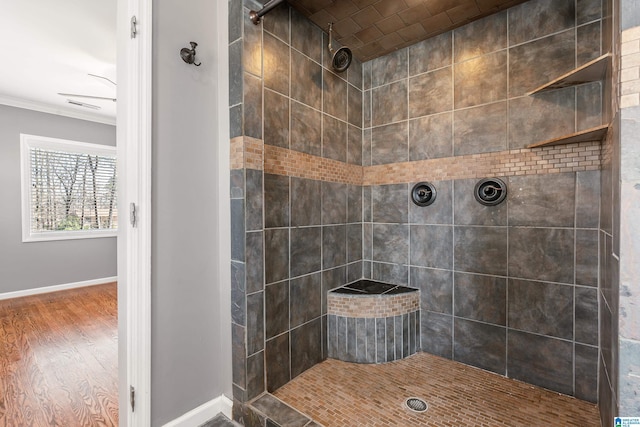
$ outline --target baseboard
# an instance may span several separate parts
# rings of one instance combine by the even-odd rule
[[[222,395],[214,399],[201,405],[176,419],[165,424],[163,427],[196,427],[200,426],[220,413],[222,413],[230,419],[232,416],[232,407],[233,403],[230,399],[223,395]]]
[[[71,283],[38,288],[4,293],[0,293],[0,300],[4,300],[13,298],[29,296],[78,288],[109,283],[118,281],[116,276]]]

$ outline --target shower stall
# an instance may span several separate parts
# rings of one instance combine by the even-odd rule
[[[335,56],[341,51],[329,20],[321,28],[285,1],[271,0],[264,5],[248,0],[229,2],[231,160],[233,384],[236,418],[251,426],[250,401],[270,402],[271,395],[305,372],[336,354],[329,337],[344,341],[346,358],[358,361],[358,354],[390,336],[388,327],[354,317],[332,318],[328,308],[329,291],[365,279],[419,291],[415,350],[594,403],[600,398],[606,418],[615,411],[601,401],[612,393],[602,378],[611,367],[601,351],[603,335],[598,324],[603,248],[601,197],[609,194],[611,168],[602,152],[611,142],[590,139],[576,144],[528,148],[535,143],[598,127],[611,120],[611,77],[531,95],[531,90],[611,51],[613,41],[612,1],[530,0],[363,62],[358,56],[358,45],[336,66]],[[403,322],[391,326],[401,341]],[[433,197],[429,204],[411,202],[414,192],[418,200]],[[414,187],[426,183],[429,193]]]

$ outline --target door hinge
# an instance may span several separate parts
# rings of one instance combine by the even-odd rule
[[[130,27],[131,33],[131,39],[136,38],[137,32],[137,20],[136,16],[132,16],[131,21],[131,29]]]
[[[132,386],[130,386],[130,399],[131,411],[134,412],[135,410],[135,388]]]
[[[130,223],[133,228],[137,227],[137,207],[135,203],[130,203]]]

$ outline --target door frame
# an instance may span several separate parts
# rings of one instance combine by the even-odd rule
[[[117,69],[118,81],[117,142],[119,183],[118,194],[120,217],[118,240],[118,333],[119,339],[118,360],[119,422],[121,427],[142,427],[151,425],[150,391],[151,385],[151,213],[152,87],[152,0],[117,0]],[[131,389],[135,389],[135,411],[131,404]],[[132,220],[131,206],[135,206],[135,224]],[[132,25],[132,16],[136,22]]]

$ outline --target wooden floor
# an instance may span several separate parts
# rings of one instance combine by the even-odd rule
[[[59,426],[70,427],[93,426],[118,426],[117,382],[118,378],[117,355],[117,289],[114,283],[78,289],[0,301],[0,427],[38,426]]]

